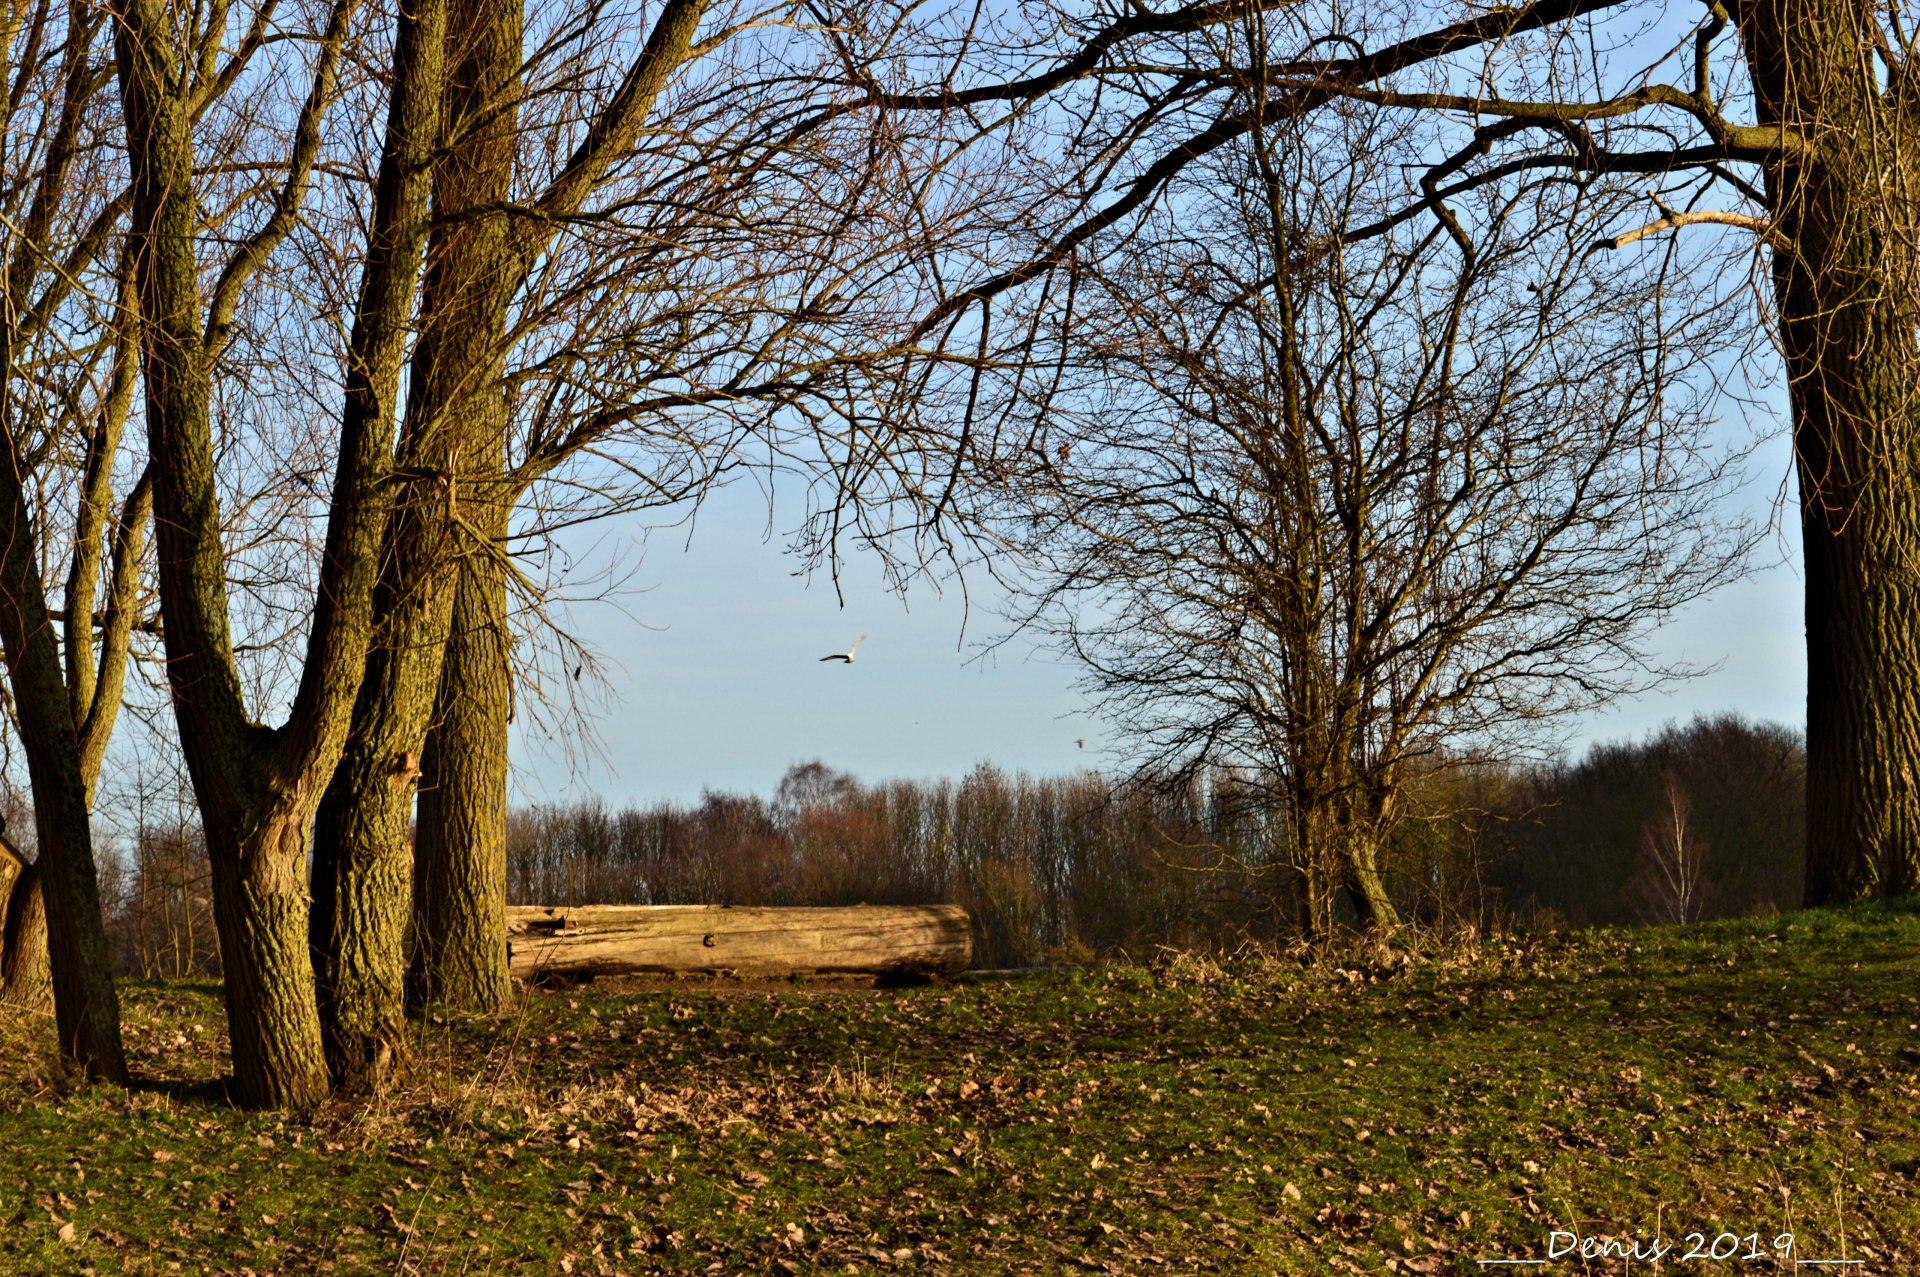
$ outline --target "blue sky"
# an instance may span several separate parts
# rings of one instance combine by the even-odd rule
[[[605,526],[575,546],[584,559],[621,553],[633,564],[621,602],[575,606],[567,622],[600,651],[608,691],[594,718],[599,750],[585,757],[524,729],[516,739],[516,802],[543,802],[598,795],[615,804],[695,800],[703,788],[767,793],[791,764],[815,758],[869,780],[960,775],[985,760],[1010,770],[1054,773],[1122,764],[1124,752],[1074,689],[1074,668],[1020,641],[982,659],[979,648],[999,627],[980,580],[971,617],[962,598],[917,586],[904,601],[886,591],[877,571],[856,561],[846,578],[844,608],[829,581],[796,578],[778,534],[795,521],[792,511],[775,510],[772,537],[759,493],[747,488],[715,497],[693,536],[655,533],[634,565],[633,530]],[[1756,555],[1754,574],[1680,613],[1655,638],[1660,655],[1714,668],[1713,672],[1562,725],[1561,739],[1575,751],[1594,741],[1644,736],[1671,722],[1728,710],[1798,726],[1804,723],[1806,679],[1796,512],[1789,505]],[[1768,520],[1789,467],[1788,447],[1776,436],[1752,456],[1743,503],[1753,518]],[[1783,394],[1745,366],[1728,369],[1730,416],[1783,417]],[[1692,15],[1672,14],[1613,50],[1617,66],[1641,69],[1640,53],[1684,50]],[[818,662],[867,635],[853,666]],[[1666,74],[1681,76],[1687,60],[1670,51]]]
[[[1117,765],[1120,745],[1074,689],[1075,668],[1020,641],[982,658],[980,648],[1000,624],[979,597],[990,583],[978,581],[971,614],[961,596],[916,586],[904,600],[887,592],[876,569],[856,559],[847,567],[844,609],[828,580],[798,578],[778,536],[764,540],[768,514],[760,493],[746,486],[715,496],[694,530],[656,532],[639,552],[630,527],[606,526],[575,546],[584,563],[619,553],[630,570],[618,601],[574,605],[569,622],[599,651],[609,694],[593,715],[599,749],[586,757],[527,731],[516,737],[516,803],[553,802],[598,795],[613,805],[695,801],[703,789],[769,793],[790,764],[815,758],[867,780],[960,776],[982,761],[1043,775]],[[1564,737],[1575,750],[1594,740],[1640,737],[1670,721],[1727,710],[1799,726],[1804,722],[1805,668],[1796,533],[1790,542],[1775,534],[1759,548],[1756,573],[1678,615],[1656,638],[1661,652],[1716,671],[1564,725]],[[1763,519],[1787,465],[1786,447],[1776,439],[1755,456],[1745,503]],[[867,635],[853,666],[818,661]]]

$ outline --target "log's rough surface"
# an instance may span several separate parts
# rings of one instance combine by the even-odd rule
[[[621,974],[728,971],[759,976],[814,972],[826,974],[951,974],[964,969],[971,959],[971,926],[965,910],[958,905],[819,907],[635,906],[592,905],[568,907],[512,906],[507,909],[510,972],[519,979]]]

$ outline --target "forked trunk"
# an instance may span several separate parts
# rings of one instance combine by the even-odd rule
[[[1329,782],[1324,792],[1305,785],[1295,792],[1294,826],[1297,864],[1305,880],[1303,929],[1309,939],[1318,940],[1332,933],[1337,901],[1343,890],[1361,927],[1371,930],[1392,930],[1400,921],[1380,865],[1381,840],[1376,822],[1357,812],[1344,786]]]
[[[211,401],[219,352],[246,282],[293,228],[320,149],[326,114],[356,12],[356,0],[335,0],[317,42],[313,80],[293,132],[290,171],[271,218],[227,260],[210,304],[204,300],[194,120],[203,108],[175,13],[155,0],[130,0],[113,12],[133,192],[134,260],[144,323],[147,409],[167,671],[185,755],[205,826],[221,943],[237,1100],[256,1106],[305,1107],[326,1096],[328,1083],[309,933],[307,830],[348,739],[374,633],[373,601],[386,534],[396,404],[427,231],[430,157],[439,140],[446,10],[443,0],[422,0],[397,10],[386,127],[348,349],[332,498],[299,688],[282,727],[267,729],[255,724],[233,651]]]

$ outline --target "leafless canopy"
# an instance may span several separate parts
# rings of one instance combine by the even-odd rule
[[[1512,743],[1554,716],[1652,685],[1681,671],[1653,660],[1644,643],[1655,622],[1741,570],[1751,532],[1716,515],[1731,476],[1714,431],[1712,362],[1738,332],[1678,285],[1671,242],[1595,256],[1583,231],[1635,196],[1602,180],[1539,179],[1518,195],[1477,189],[1440,220],[1390,222],[1402,173],[1430,137],[1360,103],[1310,116],[1268,120],[1190,162],[1123,241],[1088,240],[1054,288],[1001,296],[1020,332],[977,377],[995,420],[1020,422],[1010,536],[1039,571],[1022,618],[1086,663],[1088,688],[1138,742],[1147,772],[1183,775],[1223,764],[1263,780],[1292,818],[1294,854],[1322,922],[1327,888],[1346,884],[1375,921],[1393,917],[1377,860],[1409,774],[1463,749]]]

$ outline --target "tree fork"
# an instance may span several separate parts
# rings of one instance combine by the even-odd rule
[[[139,284],[167,672],[212,863],[237,1101],[256,1106],[304,1107],[324,1098],[329,1088],[308,930],[307,829],[347,739],[372,637],[372,604],[390,501],[382,486],[427,220],[428,157],[438,138],[445,0],[424,0],[399,12],[388,117],[348,351],[333,494],[301,681],[285,725],[271,730],[252,723],[233,654],[211,410],[211,375],[244,287],[298,220],[358,0],[336,0],[327,20],[309,93],[300,111],[286,180],[265,223],[227,258],[208,303],[203,300],[190,84],[169,10],[152,0],[133,0],[115,12],[116,46],[134,194],[133,264]]]

